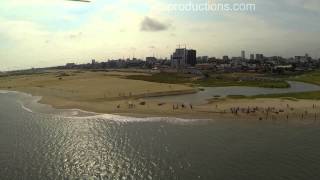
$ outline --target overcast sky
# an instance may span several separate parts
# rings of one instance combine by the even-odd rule
[[[159,57],[169,57],[178,44],[185,44],[189,47],[197,50],[198,55],[206,55],[219,57],[223,55],[240,56],[240,50],[246,50],[247,56],[251,53],[263,53],[268,56],[279,55],[286,57],[308,53],[314,57],[320,57],[320,0],[208,0],[212,3],[250,3],[255,4],[255,11],[240,11],[234,12],[218,10],[214,11],[185,11],[172,9],[174,4],[186,4],[190,2],[196,4],[205,3],[205,0],[94,0],[90,3],[59,0],[0,0],[0,70],[4,70],[58,65],[70,62],[83,63],[95,59],[99,61],[115,58],[132,57],[144,58],[153,54]]]

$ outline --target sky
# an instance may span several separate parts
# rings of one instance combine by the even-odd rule
[[[61,0],[0,0],[0,71],[62,65],[69,62],[86,63],[93,59],[99,61],[122,58],[144,58],[154,54],[158,57],[170,57],[170,55],[179,44],[185,45],[189,48],[196,49],[199,56],[205,55],[219,57],[224,55],[235,56],[240,56],[241,50],[245,50],[248,58],[250,53],[262,53],[268,56],[276,55],[286,57],[290,57],[307,53],[315,58],[320,58],[320,0],[314,0],[93,0],[89,3]],[[240,4],[253,4],[255,9],[242,9],[241,11],[221,9],[201,10],[187,8],[191,3],[194,7],[206,3],[213,7]]]

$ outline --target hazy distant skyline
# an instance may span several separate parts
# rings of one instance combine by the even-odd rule
[[[241,50],[245,50],[248,58],[250,53],[263,53],[267,55],[276,55],[288,57],[309,53],[312,57],[319,58],[320,54],[320,4],[319,0],[215,0],[214,3],[255,3],[255,11],[234,12],[220,11],[211,12],[177,11],[168,11],[164,8],[173,3],[205,3],[205,0],[122,0],[115,1],[111,0],[94,0],[90,3],[86,3],[58,0],[1,0],[0,5],[0,70],[5,70],[60,65],[68,62],[83,63],[87,62],[91,59],[104,60],[115,58],[130,57],[143,58],[154,54],[159,57],[168,57],[179,44],[186,44],[190,48],[196,49],[199,55],[206,55],[218,57],[225,55],[240,56]]]

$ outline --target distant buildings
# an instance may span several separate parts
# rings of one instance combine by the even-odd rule
[[[225,56],[222,57],[223,62],[224,61],[228,61],[229,59],[229,57],[225,55]]]
[[[98,62],[93,59],[91,63],[83,64],[68,63],[64,66],[57,67],[63,69],[116,69],[147,69],[151,71],[168,72],[176,72],[192,74],[199,74],[210,71],[213,72],[220,72],[224,73],[233,72],[251,72],[272,73],[276,73],[280,74],[283,73],[302,72],[320,68],[320,59],[314,59],[307,54],[301,56],[297,56],[289,58],[284,58],[280,56],[269,56],[267,57],[262,54],[250,54],[250,59],[246,59],[246,51],[241,51],[241,56],[231,57],[226,55],[221,58],[202,56],[197,57],[197,53],[196,50],[184,48],[179,48],[172,54],[170,59],[164,58],[146,57],[145,60],[136,58],[128,59],[110,59]]]
[[[154,57],[146,57],[146,62],[155,62],[157,59]]]
[[[246,58],[244,49],[242,52],[241,50],[241,56],[242,60],[245,60]]]
[[[311,56],[310,58],[308,54],[305,54],[305,56],[295,56],[295,61],[304,62],[308,62],[312,60]]]
[[[75,67],[77,65],[74,63],[68,63],[64,66],[68,69],[71,69]]]
[[[157,62],[157,59],[154,57],[146,57],[146,61],[145,66],[148,68],[154,68]]]
[[[250,54],[250,60],[254,60],[255,58],[254,59],[254,54]]]
[[[185,66],[187,53],[185,48],[181,48],[183,49],[176,49],[176,50],[171,56],[171,64],[173,68],[180,68],[184,66]]]
[[[264,55],[262,54],[256,54],[256,60],[258,61],[262,61],[264,59]]]
[[[205,62],[208,62],[208,58],[209,60],[208,56],[201,56],[201,60]]]
[[[197,60],[196,55],[196,50],[195,50],[189,49],[191,50],[187,50],[187,57],[186,61],[188,65],[195,66],[197,63],[196,58]]]
[[[189,49],[189,50],[185,48],[179,48],[175,50],[175,51],[171,56],[171,66],[174,68],[181,69],[190,66],[195,66],[196,64],[196,50]]]

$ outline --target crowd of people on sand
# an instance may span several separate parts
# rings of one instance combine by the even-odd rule
[[[188,107],[192,110],[193,109],[193,105],[191,104],[173,104],[172,109],[175,110],[179,109],[179,108],[183,109],[187,109]],[[135,108],[136,106],[135,104],[130,101],[128,103],[128,108],[131,109]],[[122,108],[121,107],[121,105],[119,104],[115,107],[118,109]],[[161,106],[165,104],[166,103],[158,103],[158,106]],[[146,103],[144,102],[142,103],[139,104],[141,105],[145,105]]]
[[[288,121],[290,112],[294,112],[295,108],[291,107],[288,103],[285,108],[279,108],[268,106],[270,107],[264,107],[252,106],[242,107],[236,106],[238,107],[231,107],[228,112],[228,110],[223,110],[219,112],[222,113],[231,113],[231,114],[236,116],[245,114],[246,115],[257,115],[259,118],[259,120],[267,119],[276,120],[278,116],[283,117],[285,117]],[[307,109],[303,111],[300,110],[298,114],[295,114],[295,117],[299,118],[301,120],[308,119],[306,118],[314,117],[314,120],[317,120],[318,114],[314,111],[317,107],[317,105],[312,103],[312,107],[313,111],[309,112],[308,109]],[[189,109],[193,110],[193,108],[194,108],[192,104],[187,104],[183,103],[181,104],[177,103],[179,104],[172,104],[172,110],[185,109]],[[128,104],[128,108],[131,109],[135,108],[136,106],[133,102],[129,101]],[[116,108],[120,109],[120,104],[118,104]],[[216,104],[214,108],[218,109],[218,104]],[[158,106],[165,104],[166,103],[159,103]],[[139,104],[145,105],[145,102],[141,103]]]
[[[130,101],[128,103],[128,108],[131,109],[135,108],[137,106],[135,104]],[[119,103],[117,106],[117,109],[120,109],[121,105]]]
[[[267,113],[267,114],[269,113],[273,113],[277,114],[282,113],[285,111],[282,109],[277,109],[274,107],[270,107],[264,108],[256,106],[257,107],[252,107],[248,106],[247,108],[233,107],[230,108],[230,112],[233,114],[244,113],[249,114],[258,112]]]
[[[172,109],[175,110],[179,109],[180,105],[181,107],[181,109],[185,109],[189,106],[189,107],[192,111],[193,107],[192,104],[187,104],[189,105],[184,104],[173,104]]]
[[[231,114],[237,115],[241,113],[244,114],[252,114],[259,113],[263,115],[265,115],[265,119],[276,119],[278,115],[286,113],[286,110],[290,111],[294,111],[295,109],[288,104],[286,105],[287,109],[271,107],[257,107],[259,106],[252,107],[248,106],[247,108],[239,107],[231,107],[230,110]],[[313,115],[315,121],[316,120],[317,120],[317,112],[311,113],[307,110],[304,110],[295,117],[297,117],[301,120],[307,119],[307,116]],[[316,109],[318,105],[314,104],[312,105],[312,109]],[[286,117],[287,121],[289,118],[289,114],[287,113],[285,117]],[[261,120],[264,118],[260,117],[259,116],[259,120]]]
[[[268,119],[269,115],[273,118],[273,115],[277,115],[285,112],[284,109],[278,109],[274,107],[257,107],[259,106],[251,107],[249,106],[245,108],[241,107],[231,107],[230,110],[231,114],[237,115],[241,113],[244,114],[250,114],[261,113],[266,115],[266,119]],[[259,120],[262,120],[262,117],[259,117]]]

